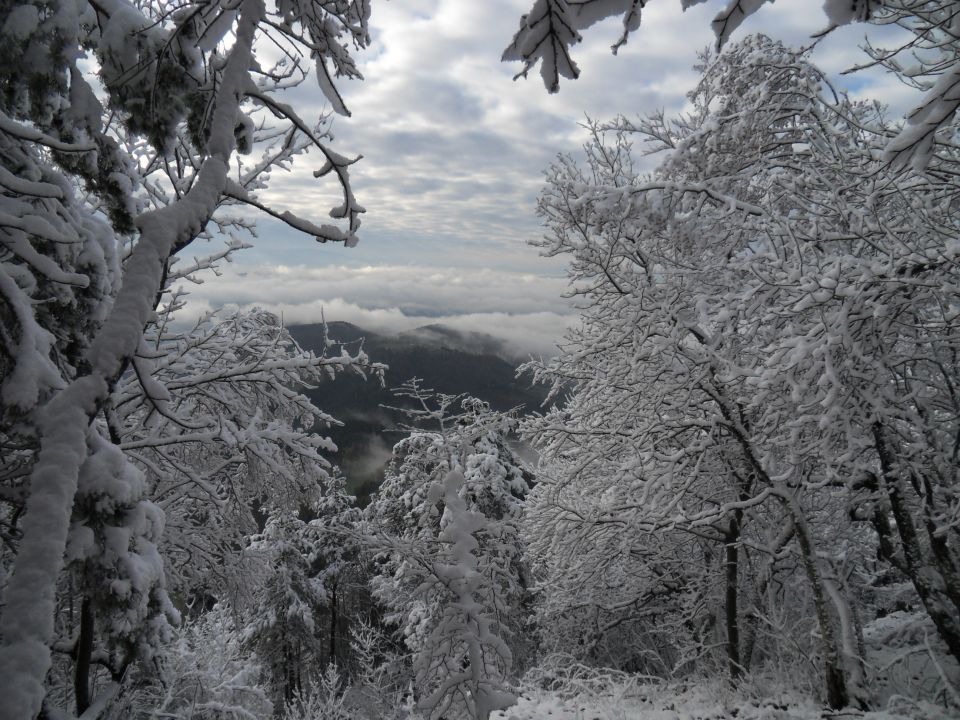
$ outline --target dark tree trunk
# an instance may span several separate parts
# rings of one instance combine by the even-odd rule
[[[329,639],[329,662],[333,663],[336,659],[336,640],[338,616],[337,603],[337,592],[336,579],[331,583],[330,598],[330,616]]]
[[[80,618],[80,627],[75,654],[74,688],[77,716],[81,715],[90,707],[90,674],[94,641],[94,614],[91,600],[85,596],[81,604]]]
[[[806,523],[806,518],[792,491],[781,482],[775,482],[768,474],[754,452],[750,439],[743,428],[743,414],[739,405],[731,406],[718,397],[718,405],[724,417],[730,422],[734,437],[741,446],[749,466],[766,485],[777,490],[777,494],[794,521],[794,529],[801,549],[802,561],[811,586],[824,656],[824,665],[827,699],[831,708],[839,709],[849,706],[849,695],[834,631],[829,617],[824,591],[816,562],[812,541]]]
[[[880,423],[874,423],[873,434],[880,463],[885,494],[889,501],[903,554],[898,559],[893,548],[890,524],[875,515],[873,524],[880,537],[881,554],[908,575],[935,627],[954,658],[960,663],[960,599],[953,597],[950,591],[950,572],[945,573],[937,551],[942,549],[935,547],[932,557],[924,551],[903,494],[903,480],[896,475],[894,459],[886,443]]]
[[[774,567],[777,556],[793,538],[795,530],[792,516],[788,515],[784,518],[785,524],[778,535],[770,546],[770,557],[767,562],[766,572],[762,574],[759,584],[754,589],[750,610],[745,617],[741,657],[741,664],[745,672],[749,672],[752,662],[756,642],[757,630],[761,612],[760,603],[767,593],[768,586],[774,572]]]
[[[738,602],[739,548],[741,512],[738,511],[730,520],[725,537],[725,616],[727,640],[726,645],[730,678],[731,684],[737,684],[743,672],[740,654],[740,636]]]
[[[791,496],[785,501],[793,516],[795,533],[801,552],[801,559],[810,584],[813,597],[815,612],[820,632],[823,657],[827,702],[832,709],[841,709],[849,706],[850,699],[835,632],[828,612],[822,579],[818,567],[812,541],[801,508],[797,507],[795,498]]]

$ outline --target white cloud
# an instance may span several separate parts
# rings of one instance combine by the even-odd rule
[[[199,286],[185,287],[194,298],[215,307],[222,303],[303,305],[322,299],[347,298],[351,303],[364,308],[397,307],[409,315],[429,316],[485,312],[522,313],[535,312],[571,313],[572,309],[559,298],[567,286],[566,278],[482,268],[436,267],[405,265],[373,265],[354,267],[328,265],[319,267],[275,265],[227,268],[221,277]]]
[[[520,359],[530,356],[553,356],[566,331],[576,322],[576,316],[551,312],[521,313],[517,314],[499,312],[471,313],[443,316],[407,315],[397,307],[377,308],[364,308],[338,297],[301,303],[249,303],[238,305],[243,311],[255,306],[264,307],[282,318],[285,325],[310,324],[323,320],[348,322],[373,333],[391,335],[429,325],[439,324],[462,332],[484,333],[505,342],[506,355]],[[213,308],[203,301],[190,305],[188,310],[177,318],[182,323],[191,321],[199,314]]]
[[[576,323],[577,317],[549,312],[531,313],[510,315],[503,313],[476,313],[440,318],[439,322],[462,332],[474,332],[485,333],[504,340],[514,355],[524,357],[529,354],[547,356],[556,355],[556,346],[562,339],[565,332]]]
[[[575,309],[560,298],[567,285],[563,277],[547,277],[529,273],[475,269],[409,266],[317,267],[276,265],[231,269],[211,282],[185,288],[191,299],[179,320],[191,320],[207,310],[229,304],[264,307],[282,316],[287,324],[343,320],[377,333],[395,333],[436,322],[458,330],[483,332],[504,340],[515,354],[550,354],[575,316]]]

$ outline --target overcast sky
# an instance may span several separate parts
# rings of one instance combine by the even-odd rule
[[[282,312],[287,323],[319,321],[322,308],[328,320],[347,320],[375,331],[400,330],[438,320],[458,328],[496,333],[523,350],[548,353],[576,312],[561,296],[566,286],[563,260],[542,258],[526,242],[542,234],[534,209],[544,170],[558,153],[577,153],[584,140],[583,118],[682,111],[697,75],[691,68],[698,50],[713,42],[709,22],[727,0],[708,1],[682,14],[679,0],[657,0],[644,9],[642,26],[615,58],[609,48],[620,32],[616,19],[589,29],[574,53],[582,78],[562,83],[560,94],[548,95],[537,77],[512,81],[519,67],[498,61],[530,0],[373,0],[372,47],[357,57],[366,80],[342,83],[341,91],[354,116],[334,119],[335,150],[365,158],[351,168],[356,197],[366,208],[358,247],[323,246],[270,220],[259,220],[259,239],[219,276],[191,289],[194,311],[227,303],[256,304]],[[308,155],[288,174],[274,174],[266,200],[320,222],[335,201],[330,186],[310,174],[321,163]],[[778,0],[747,21],[733,39],[758,30],[798,46],[825,25],[820,0]],[[868,27],[861,25],[836,31],[817,47],[813,60],[835,74],[864,58],[858,48]],[[879,97],[901,112],[916,98],[916,92],[875,71],[837,80],[855,95]],[[304,116],[315,117],[325,109],[320,91],[306,86],[292,100]]]

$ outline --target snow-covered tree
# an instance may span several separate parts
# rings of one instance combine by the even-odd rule
[[[510,416],[492,412],[486,404],[475,399],[440,395],[434,400],[415,383],[403,391],[423,405],[414,415],[439,427],[434,431],[418,430],[396,445],[383,485],[368,509],[374,547],[381,549],[381,566],[373,584],[375,595],[388,610],[387,621],[396,625],[410,652],[418,705],[432,719],[459,713],[467,717],[486,718],[492,710],[508,706],[513,700],[507,685],[516,649],[522,648],[527,591],[522,545],[519,534],[520,502],[529,488],[521,463],[506,444],[507,434],[516,423]],[[462,412],[448,412],[459,403]]]
[[[233,613],[224,605],[218,605],[194,620],[184,623],[173,631],[173,639],[166,647],[163,655],[150,663],[131,670],[132,676],[104,710],[106,720],[146,720],[159,717],[194,718],[198,720],[248,720],[252,718],[268,718],[272,710],[267,694],[259,683],[260,666],[255,655],[246,647]]]
[[[256,652],[264,668],[266,684],[271,689],[274,708],[281,709],[310,688],[309,678],[313,667],[319,669],[322,650],[317,617],[319,609],[330,601],[321,581],[311,576],[309,540],[302,520],[283,513],[277,513],[268,518],[264,532],[254,538],[250,551],[261,556],[264,572],[255,589],[256,599],[250,611],[244,639]]]
[[[273,315],[256,309],[249,313],[233,313],[216,322],[208,318],[184,333],[169,332],[156,339],[134,359],[132,370],[121,378],[91,439],[99,444],[82,467],[68,542],[67,563],[68,583],[60,589],[57,641],[53,644],[62,661],[70,663],[74,696],[79,709],[89,704],[89,690],[101,667],[119,679],[134,660],[150,660],[169,631],[167,621],[178,617],[167,596],[168,591],[188,603],[222,601],[244,610],[269,582],[254,554],[243,550],[258,527],[257,512],[270,512],[271,527],[287,527],[301,508],[343,503],[342,482],[319,452],[333,445],[316,431],[332,421],[297,390],[327,381],[345,367],[363,371],[350,356],[327,358],[300,351]],[[285,557],[278,569],[291,569],[312,562],[306,550],[301,557]]]
[[[350,565],[357,562],[357,553],[352,540],[360,512],[351,506],[353,498],[345,494],[343,478],[335,474],[318,487],[312,504],[303,508],[303,514],[316,516],[307,521],[278,506],[271,507],[263,532],[253,537],[245,555],[251,556],[256,580],[248,605],[237,609],[239,615],[247,619],[243,632],[245,642],[255,650],[264,669],[271,699],[278,714],[286,707],[312,694],[317,683],[324,684],[328,674],[337,675],[338,661],[349,660],[349,630],[343,616],[350,614],[350,605],[361,601],[348,582]]]
[[[328,148],[323,126],[302,118],[280,98],[283,90],[299,83],[312,70],[335,112],[347,112],[331,78],[359,76],[346,45],[366,46],[369,4],[364,0],[266,5],[259,0],[205,3],[54,2],[8,3],[0,11],[0,200],[4,217],[0,263],[0,350],[3,465],[4,580],[0,668],[9,690],[0,708],[0,718],[35,717],[47,697],[44,680],[51,663],[58,589],[65,558],[88,561],[87,550],[101,546],[104,565],[122,561],[121,538],[98,540],[97,520],[76,547],[79,555],[67,555],[69,530],[86,512],[83,499],[109,489],[110,496],[91,501],[127,519],[128,564],[159,541],[160,515],[144,503],[142,473],[128,457],[136,449],[142,461],[158,446],[144,437],[131,439],[120,455],[102,448],[104,438],[123,446],[111,416],[113,405],[136,396],[129,385],[118,399],[118,387],[134,376],[151,408],[138,417],[183,435],[210,433],[177,412],[151,374],[165,363],[143,339],[162,294],[172,282],[211,265],[209,260],[178,270],[173,257],[210,228],[247,228],[249,221],[223,208],[228,205],[255,207],[321,241],[355,242],[361,209],[349,188],[349,160]],[[271,171],[310,147],[323,158],[315,176],[331,176],[343,189],[343,203],[330,212],[345,225],[317,224],[264,204],[256,197]],[[121,588],[126,570],[121,569],[113,588],[135,606],[154,602],[153,569]],[[270,435],[272,422],[248,417],[246,425],[220,427],[225,445],[243,446],[251,434]],[[201,488],[211,467],[183,472],[193,490]],[[105,473],[87,493],[82,468],[93,464]],[[282,48],[282,58],[273,67],[259,54],[263,46]],[[161,344],[172,340],[160,329],[154,338]],[[303,453],[315,455],[317,447],[299,443]],[[240,246],[233,239],[222,257]],[[144,406],[134,400],[132,419]],[[180,460],[172,449],[163,461]]]
[[[67,549],[66,570],[71,582],[61,594],[61,606],[66,606],[58,617],[60,629],[55,649],[71,660],[74,698],[79,715],[92,704],[91,689],[101,667],[114,683],[120,682],[134,661],[150,662],[154,659],[179,617],[167,593],[163,562],[158,547],[164,527],[164,512],[147,498],[151,486],[144,472],[127,462],[121,450],[96,433],[91,433],[89,454],[81,469]],[[73,606],[79,606],[78,617],[74,618]]]
[[[885,153],[886,160],[921,168],[928,166],[932,153],[946,151],[951,143],[953,117],[960,106],[960,61],[958,51],[956,8],[953,0],[824,0],[822,4],[825,26],[821,35],[853,22],[871,22],[881,26],[897,24],[913,35],[912,39],[890,50],[866,46],[874,64],[885,65],[926,93],[922,101],[907,116],[907,125],[894,137],[888,138]],[[617,17],[622,18],[622,32],[611,48],[614,54],[640,26],[642,12],[650,0],[534,0],[530,11],[521,17],[518,31],[503,54],[503,60],[524,63],[518,77],[524,76],[539,63],[542,81],[550,92],[558,92],[560,76],[572,80],[578,78],[580,71],[571,55],[571,48],[582,40],[581,33],[603,19]],[[724,46],[743,22],[773,0],[725,0],[723,7],[711,23],[719,49]],[[683,10],[708,0],[680,0]]]
[[[726,641],[731,667],[745,664],[739,644],[741,556],[750,563],[794,553],[816,615],[829,702],[835,706],[863,698],[856,615],[836,569],[849,548],[864,548],[864,534],[845,519],[849,502],[877,528],[880,552],[907,574],[946,644],[953,648],[957,608],[953,591],[955,482],[951,461],[956,418],[951,389],[955,383],[953,325],[956,219],[955,153],[947,146],[933,156],[925,173],[885,165],[882,151],[895,132],[878,106],[846,100],[804,57],[760,36],[748,39],[706,64],[691,115],[669,122],[661,116],[594,127],[585,169],[564,157],[553,167],[539,207],[551,232],[541,245],[548,254],[570,254],[574,291],[586,305],[583,326],[569,336],[569,347],[555,362],[531,367],[541,379],[575,386],[569,403],[527,426],[545,460],[532,504],[537,542],[593,577],[611,571],[620,591],[643,597],[645,585],[630,585],[632,557],[649,553],[648,533],[682,532],[723,550],[726,579]],[[655,172],[644,176],[632,166],[635,141],[669,153]],[[769,587],[761,580],[750,593]]]
[[[167,517],[165,552],[172,581],[187,591],[199,592],[209,584],[223,589],[238,584],[231,574],[243,558],[238,550],[246,537],[259,531],[254,512],[260,506],[292,514],[318,502],[317,493],[335,483],[335,472],[322,454],[334,446],[321,432],[336,421],[318,408],[300,391],[331,381],[338,372],[379,371],[364,355],[318,356],[300,349],[272,313],[256,309],[206,317],[184,332],[174,332],[164,323],[149,327],[132,371],[120,379],[105,412],[116,440],[131,459],[148,473],[155,487],[154,496]]]

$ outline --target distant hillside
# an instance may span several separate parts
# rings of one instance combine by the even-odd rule
[[[421,378],[423,387],[450,394],[466,393],[487,401],[495,409],[506,410],[521,406],[528,412],[538,408],[546,395],[542,388],[531,388],[528,378],[515,379],[515,362],[510,361],[499,340],[479,333],[464,333],[439,325],[431,325],[391,336],[376,334],[344,322],[329,322],[327,326],[330,340],[342,345],[353,355],[361,344],[371,360],[389,365],[383,387],[373,378],[365,380],[347,373],[307,393],[318,407],[345,423],[345,427],[332,429],[329,434],[341,449],[335,459],[346,475],[352,492],[363,495],[377,485],[382,477],[382,467],[388,458],[393,444],[403,436],[396,426],[403,419],[398,413],[384,409],[381,405],[402,406],[402,402],[393,396],[391,389],[414,377]],[[324,329],[322,324],[288,326],[289,332],[304,349],[320,354],[324,349]],[[335,346],[331,352],[340,353]]]

